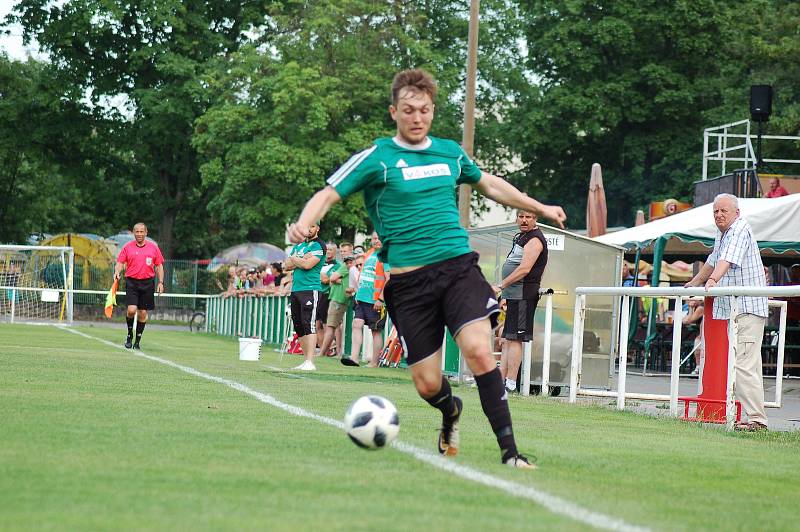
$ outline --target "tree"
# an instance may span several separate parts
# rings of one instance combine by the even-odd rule
[[[221,62],[208,81],[216,101],[198,122],[194,144],[204,159],[201,169],[204,185],[210,193],[209,212],[224,227],[246,239],[282,242],[285,224],[295,218],[307,198],[324,184],[324,180],[353,153],[368,147],[376,136],[392,135],[394,128],[388,113],[390,79],[399,68],[426,67],[436,76],[440,88],[433,134],[460,139],[468,7],[466,2],[426,1],[423,6],[404,2],[384,3],[361,0],[322,0],[271,12],[270,33]],[[480,103],[488,109],[497,108],[506,93],[507,79],[519,80],[505,68],[516,54],[498,34],[513,37],[508,20],[514,12],[505,2],[486,2],[485,42]],[[324,238],[353,238],[355,231],[369,229],[360,195],[334,207],[321,229]],[[489,127],[480,130],[478,154],[492,163],[496,132]],[[484,124],[497,124],[498,116],[488,112]],[[505,34],[493,30],[506,26]]]
[[[97,228],[97,214],[104,212],[103,205],[93,209],[84,209],[92,195],[95,175],[102,171],[105,160],[101,157],[92,157],[93,149],[101,147],[91,141],[94,132],[104,127],[103,123],[95,120],[72,98],[50,66],[33,60],[22,62],[9,60],[5,55],[0,55],[0,242],[25,242],[31,233],[81,230],[85,227]]]
[[[18,3],[9,21],[21,24],[26,42],[35,37],[64,78],[89,99],[95,112],[108,108],[108,101],[126,100],[127,112],[116,117],[118,128],[126,133],[118,147],[119,153],[129,153],[137,211],[141,217],[158,217],[161,225],[155,230],[167,258],[178,252],[190,252],[182,243],[197,243],[193,236],[206,231],[204,218],[197,208],[204,200],[195,194],[199,181],[197,157],[190,143],[195,121],[206,110],[208,93],[201,80],[210,60],[235,51],[246,39],[243,33],[261,21],[270,1],[216,0],[104,1],[82,0],[54,3],[49,0],[24,0]]]
[[[565,205],[573,227],[582,225],[591,163],[601,162],[609,207],[609,224],[630,226],[636,209],[647,205],[651,200],[671,197],[690,200],[692,182],[700,178],[702,129],[716,123],[708,121],[711,111],[722,107],[726,87],[735,82],[741,85],[740,66],[729,64],[730,43],[738,43],[735,11],[743,3],[712,0],[640,1],[541,0],[520,3],[525,18],[529,76],[540,81],[537,87],[518,93],[512,120],[507,121],[506,136],[513,151],[520,154],[525,167],[514,176],[522,186],[541,191],[542,197]]]

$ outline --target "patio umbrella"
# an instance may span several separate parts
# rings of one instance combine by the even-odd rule
[[[644,225],[645,221],[645,216],[643,210],[639,209],[636,213],[635,222],[634,226]]]
[[[216,271],[224,265],[230,265],[257,266],[264,263],[281,262],[285,260],[286,254],[282,249],[274,245],[267,243],[244,243],[226,249],[217,254],[212,260],[208,267],[209,271]]]
[[[593,163],[591,171],[591,176],[589,188],[586,215],[587,231],[588,237],[593,238],[605,234],[607,229],[607,210],[605,193],[603,187],[601,167],[599,163]]]

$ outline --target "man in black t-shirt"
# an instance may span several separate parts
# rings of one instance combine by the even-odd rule
[[[548,257],[548,251],[545,237],[536,223],[537,218],[534,213],[520,210],[517,214],[516,222],[520,230],[514,237],[511,249],[502,268],[502,280],[499,287],[502,291],[502,295],[507,301],[507,311],[503,334],[506,341],[502,357],[500,370],[505,380],[505,386],[508,391],[515,391],[522,354],[523,342],[531,341],[533,337],[533,326],[534,314],[538,303],[540,283]]]

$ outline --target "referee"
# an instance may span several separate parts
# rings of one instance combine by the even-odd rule
[[[147,228],[145,224],[140,222],[133,226],[134,241],[127,242],[118,255],[113,278],[118,281],[124,267],[126,292],[125,301],[127,308],[127,325],[128,331],[125,344],[126,348],[140,349],[140,342],[147,319],[147,310],[154,310],[154,292],[163,293],[164,289],[164,278],[163,257],[157,244],[151,240],[146,240]],[[138,310],[138,316],[135,339],[133,335],[133,322]],[[156,274],[158,275],[158,284],[154,283]]]

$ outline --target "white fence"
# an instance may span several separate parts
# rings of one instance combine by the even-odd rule
[[[678,392],[681,334],[681,326],[673,326],[672,356],[669,395],[630,393],[626,391],[626,385],[630,297],[662,297],[675,299],[676,314],[673,323],[681,325],[680,312],[683,299],[694,296],[734,296],[729,327],[728,373],[726,403],[726,422],[728,430],[732,430],[734,422],[735,350],[737,332],[735,317],[738,312],[739,296],[800,297],[800,286],[780,287],[716,287],[709,290],[701,288],[649,287],[577,287],[576,292],[569,402],[574,403],[578,395],[610,397],[617,397],[617,409],[624,409],[626,398],[649,400],[670,400],[670,415],[678,417]],[[619,352],[620,358],[617,391],[592,390],[581,390],[580,385],[581,364],[583,352],[583,334],[587,295],[621,296],[622,300],[622,310],[620,314]],[[782,398],[783,370],[786,318],[786,301],[770,301],[770,305],[780,307],[780,324],[778,334],[778,351],[775,402],[764,402],[767,407],[780,407]]]

